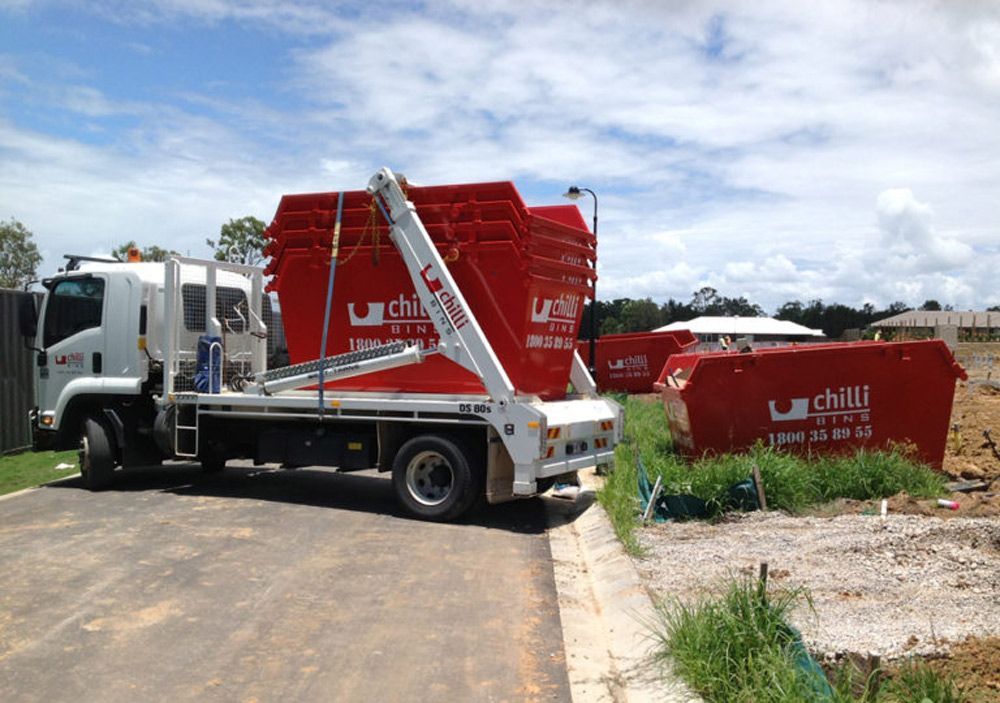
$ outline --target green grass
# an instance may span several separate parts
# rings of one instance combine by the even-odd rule
[[[888,451],[872,451],[860,450],[850,458],[822,458],[813,465],[817,473],[818,501],[828,501],[837,498],[850,498],[860,500],[888,497],[904,491],[917,498],[929,498],[944,495],[946,479],[943,475],[910,460],[899,448]]]
[[[739,703],[785,703],[790,701],[849,700],[840,697],[832,698],[819,695],[825,682],[823,675],[796,667],[796,634],[788,625],[787,616],[792,607],[808,597],[802,590],[777,591],[763,598],[754,580],[742,579],[729,582],[721,595],[705,598],[693,605],[660,604],[657,611],[658,623],[653,632],[659,644],[657,657],[670,658],[678,675],[709,702],[720,701]]]
[[[765,596],[757,580],[747,578],[729,581],[719,594],[707,597],[690,606],[679,602],[657,604],[656,621],[650,625],[657,643],[656,658],[670,660],[675,672],[709,703],[782,703],[822,701],[832,703],[961,703],[964,699],[951,678],[941,676],[921,662],[907,662],[887,682],[872,676],[859,680],[859,673],[849,665],[833,672],[830,683],[816,666],[804,663],[803,651],[794,630],[788,625],[788,617],[793,608],[812,604],[807,593],[801,589],[769,591]]]
[[[36,486],[77,473],[79,470],[77,453],[73,451],[59,452],[28,452],[0,457],[0,496],[23,489]],[[55,470],[55,466],[61,463],[75,464],[73,469]]]
[[[667,472],[677,460],[672,453],[672,446],[669,434],[666,430],[666,419],[662,405],[658,403],[642,402],[628,395],[614,398],[625,406],[626,431],[634,444],[622,443],[616,449],[615,468],[608,477],[604,487],[598,493],[598,499],[610,518],[618,536],[629,552],[635,554],[640,550],[634,534],[634,529],[639,509],[637,489],[637,470],[633,455],[637,448],[648,471]]]
[[[881,690],[877,700],[889,703],[904,703],[929,701],[931,703],[962,703],[968,699],[959,690],[953,677],[941,675],[922,662],[911,660],[903,665]]]
[[[691,494],[706,501],[714,517],[726,510],[726,493],[729,487],[751,475],[752,467],[755,463],[761,472],[769,509],[798,513],[811,506],[840,498],[864,500],[888,497],[902,491],[919,498],[929,498],[945,494],[946,477],[910,460],[901,448],[884,451],[861,450],[852,455],[811,459],[778,452],[759,444],[746,453],[710,457],[688,464],[674,453],[662,404],[632,397],[617,398],[625,407],[628,440],[616,449],[616,467],[597,497],[609,515],[620,539],[630,553],[637,554],[640,550],[634,531],[639,513],[635,455],[640,456],[652,482],[661,475],[665,494]]]

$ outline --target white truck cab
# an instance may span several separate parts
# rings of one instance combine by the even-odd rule
[[[42,307],[36,343],[39,349],[35,370],[37,385],[39,429],[47,433],[56,433],[76,414],[68,411],[82,399],[110,396],[138,396],[149,372],[149,364],[141,343],[148,320],[143,313],[144,281],[136,267],[148,269],[163,268],[154,264],[122,264],[119,270],[76,270],[46,281],[47,292]]]
[[[164,317],[165,263],[79,260],[83,257],[68,257],[71,262],[66,271],[43,282],[47,291],[37,318],[34,340],[37,408],[32,414],[36,448],[73,449],[80,444],[80,425],[91,416],[109,425],[119,443],[146,461],[160,458],[152,440],[152,402],[162,394],[165,342],[170,332]],[[215,286],[216,315],[206,320],[206,275],[204,266],[180,265],[179,296],[184,309],[173,338],[184,347],[193,349],[198,336],[214,323],[218,333],[226,336],[230,349],[255,347],[252,337],[266,335],[267,327],[263,320],[270,317],[270,303],[262,298],[257,320],[247,319],[257,307],[249,304],[254,288],[244,275],[221,271]],[[126,430],[142,430],[133,442],[125,441]]]

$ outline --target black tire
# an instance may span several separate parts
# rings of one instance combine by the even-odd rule
[[[204,473],[218,473],[225,469],[227,459],[225,455],[210,445],[208,445],[203,448],[198,457]]]
[[[84,485],[91,491],[97,491],[109,487],[114,480],[115,452],[110,429],[104,421],[94,417],[89,417],[84,420],[82,427],[78,454],[81,473]]]
[[[437,435],[420,435],[409,440],[401,446],[393,461],[392,480],[397,499],[405,510],[416,517],[427,520],[444,521],[454,520],[467,512],[484,489],[481,467],[471,465],[468,453],[457,443],[450,438]]]
[[[536,491],[539,496],[549,490],[556,484],[558,476],[550,476],[552,477],[536,478]]]

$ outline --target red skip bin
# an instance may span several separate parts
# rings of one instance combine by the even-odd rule
[[[672,331],[617,334],[601,336],[596,342],[595,380],[600,392],[652,393],[664,364],[671,355],[692,351],[699,341],[689,330]],[[589,368],[590,340],[581,340],[578,345],[578,351]]]
[[[840,453],[862,447],[883,448],[893,443],[914,444],[919,460],[940,469],[943,459],[956,379],[968,377],[942,340],[888,343],[869,342],[782,347],[745,353],[727,352],[676,355],[669,358],[658,381],[675,447],[686,456],[694,459],[706,453],[721,453],[746,449],[759,440],[777,449],[801,453]]]
[[[524,205],[512,183],[484,183],[409,189],[407,193],[517,391],[554,400],[565,396],[584,303],[594,290],[594,240],[573,205],[539,208],[547,217]],[[370,222],[369,196],[362,192],[346,193],[342,234],[326,352],[327,356],[408,339],[428,349],[438,345],[438,333],[420,302],[401,257],[390,241],[381,215]],[[270,261],[264,272],[273,276],[268,289],[278,291],[291,361],[296,363],[319,357],[337,193],[284,196],[268,232]],[[329,388],[358,391],[483,394],[485,390],[477,377],[442,356],[430,356],[421,364],[328,383]]]

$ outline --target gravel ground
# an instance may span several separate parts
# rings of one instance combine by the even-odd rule
[[[804,604],[791,617],[812,651],[827,659],[838,659],[847,654],[879,653],[888,660],[905,654],[925,655],[947,651],[948,642],[1000,634],[1000,519],[977,518],[945,520],[917,515],[891,515],[883,522],[878,516],[791,517],[778,513],[750,513],[716,525],[695,522],[662,524],[640,531],[640,542],[649,555],[636,566],[655,595],[689,602],[716,588],[727,575],[756,574],[761,560],[769,563],[771,586],[804,586],[812,596],[814,611]]]

